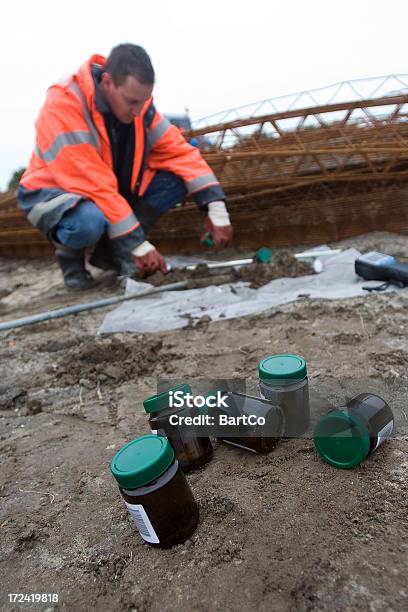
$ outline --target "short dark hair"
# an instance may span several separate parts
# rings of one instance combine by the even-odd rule
[[[130,75],[138,79],[139,82],[146,85],[153,85],[155,78],[154,70],[149,56],[143,48],[133,44],[128,43],[118,45],[112,49],[107,59],[104,67],[104,71],[110,74],[116,86],[121,85],[125,81],[126,77]]]

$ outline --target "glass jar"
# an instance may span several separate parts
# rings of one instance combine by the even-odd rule
[[[111,472],[116,480],[129,512],[143,540],[153,546],[165,548],[182,543],[195,531],[199,518],[199,511],[186,477],[180,467],[172,447],[166,438],[153,435],[144,435],[130,442],[120,449],[111,462]]]
[[[183,406],[178,408],[171,406],[170,398],[176,400],[181,399],[188,394],[192,394],[192,390],[188,384],[180,385],[160,394],[149,397],[143,402],[145,410],[149,415],[149,423],[152,433],[156,432],[167,437],[171,444],[175,452],[179,462],[184,471],[189,471],[200,467],[210,461],[213,455],[213,448],[209,437],[199,433],[193,427],[184,427],[181,425],[172,425],[169,421],[169,417],[175,414],[182,415],[190,414],[191,410],[187,407]],[[174,396],[177,391],[178,395]]]
[[[284,437],[297,437],[305,433],[310,424],[310,415],[309,394],[306,362],[303,357],[289,354],[267,356],[258,364],[260,396],[279,406],[283,411],[285,419]]]
[[[368,393],[363,393],[353,398],[343,407],[330,410],[317,424],[314,431],[314,441],[317,451],[325,461],[339,468],[352,468],[368,457],[373,452],[392,434],[394,427],[394,419],[392,411],[386,402],[379,396]]]
[[[214,434],[224,442],[253,452],[263,454],[271,452],[278,445],[284,430],[284,416],[282,410],[268,401],[238,393],[230,392],[222,392],[222,405],[210,406],[206,409],[209,415],[214,421]],[[211,395],[214,399],[218,396],[214,393],[208,395],[207,399]]]

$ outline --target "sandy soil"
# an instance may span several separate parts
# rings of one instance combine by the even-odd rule
[[[1,425],[0,535],[1,609],[174,611],[319,610],[402,610],[408,607],[408,495],[407,322],[408,292],[404,291],[339,301],[305,299],[261,315],[214,323],[203,322],[195,328],[161,334],[131,334],[100,337],[95,334],[106,312],[101,310],[1,333],[0,421]],[[255,380],[259,358],[278,352],[300,353],[308,360],[312,397],[338,404],[359,391],[374,391],[388,400],[397,417],[398,433],[356,470],[336,470],[318,459],[310,439],[285,440],[269,455],[257,456],[216,442],[213,462],[187,477],[200,506],[200,525],[191,540],[164,552],[144,544],[132,525],[109,470],[110,459],[124,442],[149,431],[141,400],[155,392],[157,378],[242,377]],[[0,320],[117,293],[116,280],[105,275],[99,288],[78,296],[65,291],[55,262],[50,260],[0,259]],[[363,251],[375,248],[408,259],[408,237],[376,233],[337,244],[353,245]],[[59,604],[9,604],[8,593],[59,593]]]

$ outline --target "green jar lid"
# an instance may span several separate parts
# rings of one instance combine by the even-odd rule
[[[214,242],[213,237],[211,233],[207,233],[204,237],[202,241],[202,244],[208,249],[213,249],[214,247]]]
[[[307,375],[307,368],[305,358],[296,355],[286,354],[282,354],[280,355],[272,355],[265,358],[259,363],[258,371],[260,379],[271,383],[272,384],[287,384],[294,381],[302,381]]]
[[[352,468],[361,462],[368,455],[370,448],[370,442],[369,431],[359,419],[350,413],[334,410],[323,417],[317,424],[314,431],[314,440],[315,446],[318,452],[325,461],[336,467],[343,468]]]
[[[112,474],[120,486],[125,489],[134,489],[146,485],[160,477],[168,468],[172,463],[174,459],[174,451],[167,438],[155,435],[144,435],[130,442],[120,449],[113,459],[110,466]]]
[[[159,412],[168,408],[169,408],[169,392],[171,391],[175,392],[178,391],[182,391],[183,395],[189,393],[193,393],[190,385],[186,384],[182,384],[177,386],[159,394],[150,397],[143,401],[145,412],[150,414],[155,412]]]
[[[268,263],[271,261],[273,252],[270,248],[266,247],[262,247],[257,250],[257,251],[255,255],[255,260],[260,263]]]

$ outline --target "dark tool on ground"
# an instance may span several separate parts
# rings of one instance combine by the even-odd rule
[[[375,290],[384,290],[390,283],[402,287],[408,285],[408,265],[398,261],[395,257],[374,251],[372,251],[357,258],[355,262],[355,273],[366,280],[372,280],[385,281],[377,287],[364,287],[362,288],[370,291]]]

